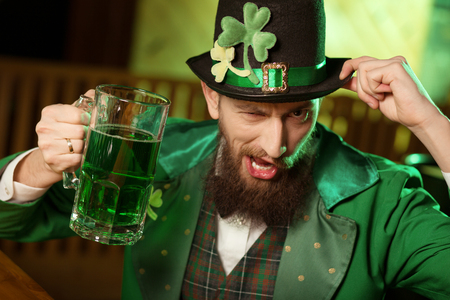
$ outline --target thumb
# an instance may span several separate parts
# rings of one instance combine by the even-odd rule
[[[349,81],[342,86],[342,88],[355,92],[357,92],[357,77],[352,77]]]

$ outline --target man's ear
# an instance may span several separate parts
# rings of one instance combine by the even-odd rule
[[[209,113],[212,118],[214,119],[218,119],[219,117],[219,94],[215,91],[210,88],[202,81],[201,84],[208,108]]]

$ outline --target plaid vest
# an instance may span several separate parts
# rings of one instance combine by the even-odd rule
[[[287,227],[268,227],[252,246],[228,276],[226,276],[216,249],[215,242],[216,228],[214,204],[204,201],[201,210],[184,278],[182,290],[182,299],[254,299],[272,299],[279,265],[284,243],[287,233]]]

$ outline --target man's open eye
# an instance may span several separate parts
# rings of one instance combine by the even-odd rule
[[[309,111],[305,109],[296,111],[290,113],[289,116],[302,121],[302,122],[306,121],[309,115]]]

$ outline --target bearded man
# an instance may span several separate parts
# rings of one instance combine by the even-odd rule
[[[158,210],[158,219],[146,221],[145,239],[126,247],[122,294],[124,299],[382,299],[389,288],[404,287],[434,299],[450,298],[450,220],[438,210],[432,197],[421,188],[420,175],[413,169],[354,149],[317,121],[321,98],[341,87],[357,92],[360,99],[392,120],[408,127],[427,147],[446,177],[450,171],[450,123],[429,98],[403,57],[381,60],[365,57],[352,60],[325,57],[325,17],[322,0],[266,0],[250,2],[220,0],[217,13],[213,48],[208,52],[188,60],[188,64],[201,81],[211,120],[206,122],[168,121],[158,163],[154,186],[163,191],[163,204]],[[64,191],[59,183],[62,171],[80,164],[84,134],[83,126],[88,124],[84,113],[73,106],[59,105],[46,108],[37,127],[40,149],[0,160],[4,171],[0,184],[0,237],[20,240],[39,240],[73,235],[68,226],[73,194]],[[69,134],[75,154],[69,154],[65,140]]]

